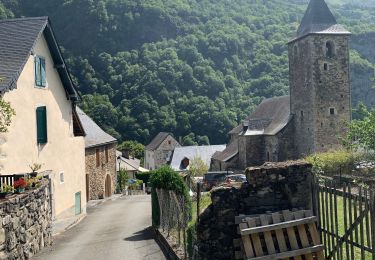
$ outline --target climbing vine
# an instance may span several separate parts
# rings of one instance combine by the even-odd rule
[[[10,103],[4,100],[0,97],[0,132],[7,132],[8,130],[9,125],[11,124],[11,120],[14,115],[16,114],[14,109],[11,107]]]

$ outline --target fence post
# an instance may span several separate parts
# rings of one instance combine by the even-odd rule
[[[197,186],[197,223],[199,223],[200,219],[200,207],[201,191],[201,185],[198,181]]]

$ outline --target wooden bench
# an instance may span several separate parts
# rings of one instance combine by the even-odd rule
[[[236,224],[239,224],[239,231],[241,239],[234,239],[235,255],[235,259],[269,260],[272,259],[290,259],[291,257],[296,260],[301,260],[303,255],[303,259],[310,260],[316,259],[320,260],[324,260],[324,245],[321,244],[320,237],[316,227],[317,217],[313,216],[311,211],[301,210],[292,212],[286,209],[286,211],[256,216],[242,216],[236,217]]]

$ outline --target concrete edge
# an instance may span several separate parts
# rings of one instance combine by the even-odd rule
[[[164,253],[168,260],[182,260],[184,259],[179,258],[173,249],[165,238],[159,231],[158,229],[154,227],[149,227],[153,230],[155,237],[155,239],[157,243],[160,247]]]
[[[57,236],[67,231],[75,226],[81,222],[87,215],[87,213],[85,213],[80,216],[80,217],[75,220],[70,224],[62,230],[56,233],[52,234],[52,238],[53,237]]]

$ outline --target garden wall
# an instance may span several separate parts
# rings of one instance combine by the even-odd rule
[[[260,167],[248,168],[245,172],[247,176],[248,182],[240,187],[222,187],[214,189],[211,194],[212,204],[201,214],[197,229],[197,236],[200,259],[233,259],[233,238],[239,238],[235,224],[235,216],[260,214],[264,213],[296,208],[311,209],[311,177],[312,179],[311,165],[301,161],[295,162],[273,163],[267,163]]]
[[[28,259],[44,247],[52,244],[52,233],[51,210],[49,202],[49,188],[47,180],[42,180],[43,186],[18,195],[13,195],[6,199],[0,200],[0,260],[10,259]]]

